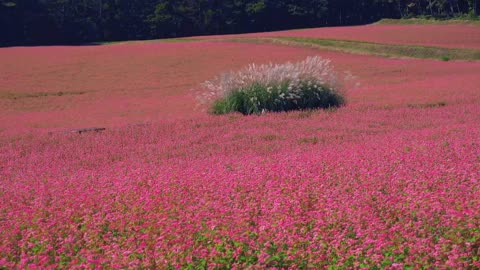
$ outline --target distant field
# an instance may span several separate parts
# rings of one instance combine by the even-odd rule
[[[236,69],[253,62],[264,63],[271,61],[282,62],[289,60],[298,60],[312,54],[311,51],[270,45],[254,46],[248,44],[195,42],[191,43],[166,44],[156,43],[138,43],[104,46],[9,48],[0,50],[0,82],[1,126],[8,129],[25,128],[60,128],[96,125],[112,125],[173,118],[191,117],[202,113],[194,110],[195,104],[194,95],[190,91],[202,82],[230,69]]]
[[[351,93],[351,100],[365,103],[404,104],[418,100],[425,101],[450,100],[454,102],[475,99],[480,95],[475,86],[480,85],[478,74],[480,62],[440,62],[433,60],[409,60],[389,59],[327,51],[260,44],[191,42],[185,43],[135,43],[107,46],[15,48],[0,50],[2,60],[0,67],[2,72],[0,95],[1,113],[0,117],[4,130],[29,129],[71,128],[94,125],[115,125],[173,118],[180,118],[203,115],[202,111],[194,111],[195,102],[192,90],[202,82],[211,78],[224,71],[235,69],[253,62],[257,63],[293,61],[302,59],[309,55],[318,55],[331,59],[338,70],[353,72],[362,86]]]
[[[191,40],[187,42],[131,42],[101,46],[0,48],[0,269],[92,268],[179,269],[295,269],[299,268],[322,269],[477,269],[480,265],[480,112],[480,61],[445,61],[428,59],[390,58],[321,49],[271,44]],[[248,116],[233,114],[222,116],[209,115],[195,102],[195,92],[201,83],[229,70],[236,70],[250,63],[298,61],[314,55],[330,59],[338,72],[349,72],[357,78],[347,84],[347,106],[323,111],[299,111]],[[317,29],[246,35],[250,37],[289,36],[354,39],[392,44],[420,44],[453,48],[479,48],[478,30],[469,26],[371,26]],[[71,133],[72,129],[106,127],[99,132]]]
[[[342,27],[330,27],[310,29],[272,32],[252,34],[236,35],[229,35],[236,37],[273,37],[277,36],[294,37],[301,37],[329,39],[360,41],[393,44],[435,46],[449,48],[465,48],[480,49],[480,26],[476,25],[455,24],[447,25],[417,25],[413,24],[401,25],[379,24],[371,24],[373,25]],[[223,38],[224,36],[218,36]]]

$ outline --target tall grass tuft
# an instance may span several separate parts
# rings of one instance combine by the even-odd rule
[[[210,112],[214,114],[225,114],[231,112],[239,112],[246,115],[251,114],[258,114],[269,112],[338,107],[345,103],[345,98],[338,77],[329,61],[316,56],[297,63],[274,64],[258,65],[252,64],[236,72],[231,72],[223,74],[212,81],[208,81],[202,84],[204,91],[200,97],[202,101],[210,104]]]

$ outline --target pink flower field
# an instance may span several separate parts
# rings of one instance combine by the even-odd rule
[[[350,106],[406,106],[411,103],[431,103],[447,101],[457,103],[480,101],[479,78],[480,62],[474,62],[391,59],[318,50],[261,44],[249,44],[221,42],[204,42],[170,43],[153,42],[149,43],[133,43],[105,46],[9,48],[0,49],[0,138],[30,132],[46,132],[93,126],[117,126],[169,119],[188,119],[206,116],[204,112],[196,106],[194,91],[203,81],[210,79],[223,72],[238,69],[251,63],[285,62],[302,60],[309,56],[318,55],[331,60],[339,72],[347,71],[355,75],[360,86],[349,92]]]
[[[480,62],[396,59],[273,45],[220,42],[193,42],[183,43],[140,42],[104,46],[0,48],[0,269],[338,269],[480,269]],[[236,70],[250,63],[298,61],[315,55],[330,59],[338,72],[348,71],[358,78],[347,90],[347,105],[334,110],[270,113],[259,116],[232,115],[210,116],[196,104],[194,93],[200,84],[225,71]],[[72,133],[71,128],[106,127],[104,132]]]

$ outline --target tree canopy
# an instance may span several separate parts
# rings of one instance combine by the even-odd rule
[[[0,45],[71,44],[99,41],[108,41],[163,38],[196,35],[239,33],[325,26],[348,25],[370,23],[382,18],[397,18],[413,16],[449,17],[461,14],[477,14],[480,0],[0,0]]]

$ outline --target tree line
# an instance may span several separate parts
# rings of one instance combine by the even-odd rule
[[[423,16],[447,18],[463,14],[478,15],[480,0],[0,0],[0,45],[74,44],[101,41],[108,41],[178,37],[196,35],[240,33],[300,28],[361,24],[370,23],[383,18],[402,18],[416,16]]]

